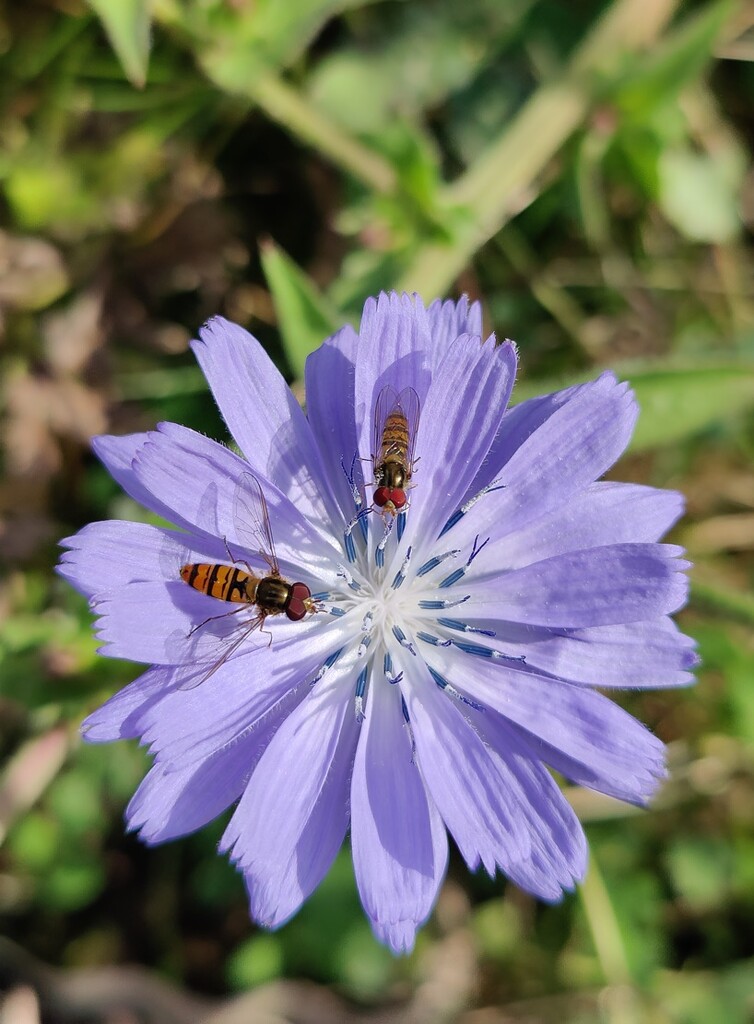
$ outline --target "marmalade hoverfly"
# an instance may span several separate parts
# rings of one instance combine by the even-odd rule
[[[415,442],[420,412],[420,401],[416,391],[410,386],[398,393],[388,384],[379,393],[375,407],[373,434],[373,456],[375,483],[373,502],[380,513],[394,516],[406,507],[408,499],[406,494],[413,471]]]
[[[248,571],[232,566],[216,563],[188,563],[181,566],[180,577],[192,588],[210,597],[240,605],[231,611],[205,619],[191,630],[189,637],[208,622],[236,614],[251,605],[257,609],[253,617],[240,623],[231,633],[238,632],[206,674],[191,685],[198,685],[214,673],[252,632],[262,628],[268,616],[284,614],[292,621],[300,621],[309,612],[316,612],[317,608],[309,587],[303,582],[290,583],[282,577],[275,550],[267,504],[259,480],[245,472],[238,482],[234,497],[234,516],[237,533],[246,546],[260,555],[268,563],[269,571],[266,575],[257,575],[246,562],[242,562]],[[228,548],[229,559],[239,561],[233,558]]]

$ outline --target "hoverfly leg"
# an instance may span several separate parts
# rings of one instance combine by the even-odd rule
[[[223,536],[223,541],[228,558],[232,563],[243,565],[251,575],[254,571],[248,561],[234,556],[228,544],[226,536]]]
[[[209,622],[214,620],[223,619],[231,615],[234,615],[248,608],[247,604],[241,604],[239,607],[227,612],[215,616],[211,616],[196,625],[192,627],[187,636],[188,639],[198,630]]]

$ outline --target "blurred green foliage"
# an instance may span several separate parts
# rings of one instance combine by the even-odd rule
[[[0,13],[0,466],[0,745],[0,906],[4,932],[39,958],[67,967],[137,960],[208,994],[238,991],[283,977],[308,977],[359,1003],[383,1006],[433,996],[438,1021],[503,1006],[508,1020],[706,1023],[751,1020],[754,968],[754,557],[754,282],[751,141],[754,136],[754,21],[744,3],[662,0],[365,2],[358,0],[33,0]],[[373,939],[358,905],[347,849],[302,913],[277,934],[260,933],[247,921],[242,882],[215,850],[223,823],[164,849],[146,850],[123,832],[121,813],[147,767],[147,756],[132,744],[85,748],[75,736],[80,718],[137,673],[134,666],[98,658],[86,604],[51,575],[56,539],[97,518],[144,516],[93,461],[86,442],[96,432],[126,433],[171,418],[223,439],[225,430],[186,347],[201,321],[218,311],[249,326],[296,384],[308,353],[324,335],[357,317],[365,296],[389,287],[482,297],[489,327],[520,341],[523,373],[515,401],[614,367],[636,387],[643,413],[632,449],[615,476],[684,490],[690,515],[674,534],[696,561],[695,597],[682,622],[700,641],[704,664],[695,690],[628,695],[624,703],[670,744],[671,781],[646,815],[584,791],[570,794],[588,829],[594,863],[586,886],[559,907],[541,906],[500,879],[470,878],[455,858],[438,907],[410,959],[394,961]]]

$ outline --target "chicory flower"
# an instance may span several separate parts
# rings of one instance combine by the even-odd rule
[[[356,883],[374,933],[395,952],[407,952],[432,909],[446,870],[449,832],[471,870],[499,871],[542,900],[558,900],[586,871],[584,831],[546,766],[574,782],[632,803],[645,804],[665,775],[663,743],[598,689],[680,686],[691,681],[694,647],[669,618],[687,599],[682,549],[657,542],[683,511],[680,494],[637,485],[598,481],[628,444],[638,411],[632,392],[609,372],[586,384],[508,407],[518,360],[513,342],[483,341],[479,306],[463,300],[423,306],[419,298],[392,294],[367,301],[358,333],[346,326],[307,359],[305,415],[257,340],[219,316],[206,324],[193,348],[241,455],[178,424],[162,423],[151,433],[94,439],[95,452],[131,497],[179,528],[174,530],[133,522],[96,522],[68,539],[59,571],[91,600],[103,653],[152,666],[84,721],[84,738],[95,743],[137,737],[154,754],[154,764],[128,806],[127,822],[149,844],[191,833],[236,803],[221,844],[244,875],[254,920],[275,928],[290,918],[324,877],[350,828]],[[281,577],[314,595],[302,619],[273,613],[256,623],[253,604],[229,604],[186,582],[196,566],[234,568],[253,577],[271,573],[248,522],[255,488],[264,494]],[[416,395],[404,508],[376,505],[375,407],[380,395]]]

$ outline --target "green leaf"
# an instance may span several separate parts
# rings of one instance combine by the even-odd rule
[[[715,45],[735,9],[735,0],[719,0],[702,8],[680,25],[678,29],[657,45],[653,52],[640,61],[634,59],[627,63],[627,74],[616,90],[612,100],[624,111],[635,116],[638,123],[646,124],[647,118],[658,106],[667,107],[688,84],[698,80],[714,57]]]
[[[741,362],[732,362],[726,365],[647,370],[639,374],[629,374],[628,378],[635,390],[641,413],[631,445],[631,451],[643,451],[684,440],[694,436],[706,429],[725,422],[754,405],[754,365]]]
[[[90,5],[102,22],[109,39],[126,75],[133,84],[140,88],[145,84],[149,55],[150,39],[151,5],[150,0],[89,0]]]
[[[739,212],[739,193],[746,170],[745,162],[737,151],[731,148],[713,154],[697,153],[685,148],[676,148],[664,152],[659,163],[659,203],[667,219],[687,238],[699,242],[722,243],[734,239],[741,230],[741,216]]]
[[[261,262],[274,303],[283,346],[289,365],[297,378],[302,378],[306,358],[326,337],[334,333],[342,324],[342,320],[318,290],[314,284],[284,252],[270,240],[261,245]]]
[[[630,447],[632,452],[649,450],[688,439],[705,430],[728,421],[745,410],[754,406],[754,365],[751,361],[732,359],[723,363],[701,363],[693,366],[664,365],[655,363],[651,366],[630,364],[614,367],[616,374],[630,383],[634,390],[640,407],[640,416]],[[596,376],[593,371],[565,380],[517,384],[512,399],[517,402],[586,381]]]

